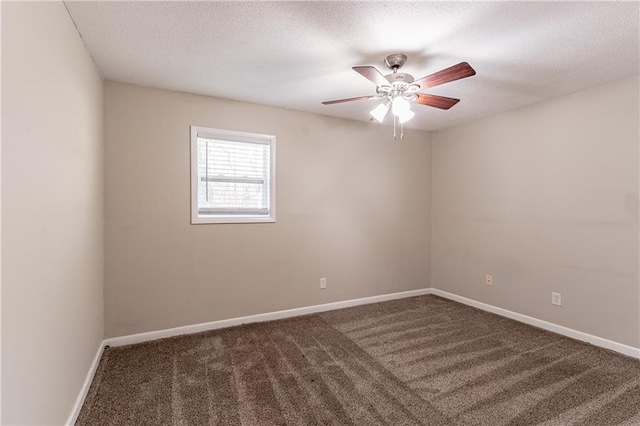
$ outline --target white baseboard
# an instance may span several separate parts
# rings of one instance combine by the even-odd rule
[[[269,321],[343,308],[392,300],[430,294],[431,288],[421,289],[362,298],[324,304],[267,313],[197,324],[150,332],[104,339],[100,344],[81,389],[65,425],[73,426],[78,418],[80,411],[88,393],[104,350],[105,346],[121,346],[155,340],[163,338],[223,328],[249,323]]]
[[[272,312],[216,321],[196,324],[161,330],[104,339],[104,345],[115,346],[113,347],[133,344],[186,334],[190,334],[251,323],[269,321],[310,314],[344,308],[405,298],[430,294],[432,288],[421,289],[394,293],[336,302]]]
[[[65,424],[69,426],[73,426],[75,423],[81,410],[83,404],[88,393],[104,350],[105,345],[103,340],[102,341],[91,364],[86,377],[70,414]]]
[[[621,353],[625,355],[640,359],[640,348],[637,348],[592,335],[562,326],[532,317],[480,302],[460,296],[439,289],[431,288],[431,294],[432,294],[505,317],[543,329],[562,335]]]
[[[162,330],[123,336],[105,339],[101,342],[66,424],[71,426],[75,424],[94,377],[105,346],[120,346],[145,342],[159,339],[240,325],[250,323],[270,321],[338,309],[411,297],[432,294],[486,311],[572,338],[590,343],[594,345],[615,351],[625,355],[640,359],[640,349],[605,339],[525,315],[463,297],[441,290],[433,288],[420,289],[362,298],[267,313],[216,321],[185,326]]]

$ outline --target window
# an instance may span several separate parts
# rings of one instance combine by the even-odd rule
[[[275,222],[275,136],[264,135],[191,126],[191,208],[192,224],[213,223],[234,223]]]

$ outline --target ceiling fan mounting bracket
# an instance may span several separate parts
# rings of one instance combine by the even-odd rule
[[[388,55],[385,59],[385,65],[395,73],[403,66],[407,59],[407,55],[397,53]]]

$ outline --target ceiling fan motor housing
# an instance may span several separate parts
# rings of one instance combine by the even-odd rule
[[[404,73],[394,73],[384,77],[391,84],[391,88],[387,89],[382,88],[377,92],[386,92],[385,94],[393,96],[402,96],[408,99],[412,100],[420,88],[417,84],[411,84],[415,81],[412,75]]]
[[[395,73],[385,76],[385,78],[392,84],[390,85],[395,86],[403,84],[409,85],[409,84],[413,83],[414,79],[410,74],[402,73]]]

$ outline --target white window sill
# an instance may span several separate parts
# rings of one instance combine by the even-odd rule
[[[200,215],[196,217],[192,217],[191,223],[195,225],[198,224],[218,224],[249,223],[276,223],[275,217],[267,216],[241,215],[231,215],[227,216],[221,215],[213,215],[209,216],[205,215]]]

